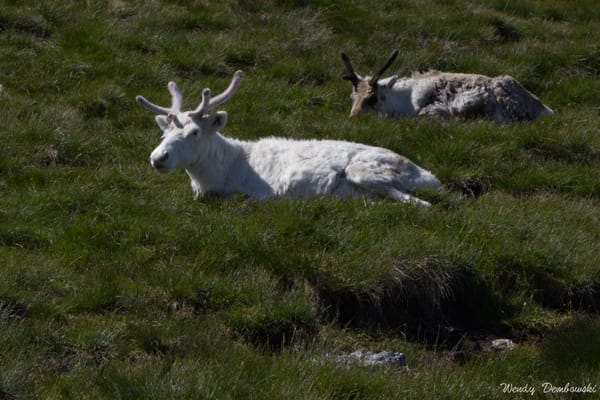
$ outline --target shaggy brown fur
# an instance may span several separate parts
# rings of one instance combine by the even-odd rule
[[[418,115],[430,115],[446,117],[456,115],[472,118],[480,117],[499,120],[514,121],[531,120],[537,118],[544,106],[538,98],[527,90],[516,80],[510,76],[489,77],[475,74],[447,73],[433,70],[425,73],[414,73],[412,79],[427,79],[434,82],[433,89],[428,96],[420,98],[418,103],[422,108]],[[466,92],[476,92],[475,101],[468,103],[460,110],[456,110],[449,106],[459,94]]]
[[[351,117],[356,116],[359,112],[372,110],[389,117],[405,115],[424,115],[440,117],[460,116],[467,118],[484,118],[504,122],[532,120],[542,115],[550,115],[554,112],[542,103],[537,97],[528,91],[516,80],[509,76],[490,77],[476,74],[450,73],[433,70],[423,73],[416,73],[404,78],[391,77],[380,80],[380,75],[389,66],[398,53],[394,52],[388,62],[372,77],[362,77],[355,72],[346,54],[342,53],[342,59],[348,71],[341,78],[351,81],[353,87],[351,98],[352,102]]]

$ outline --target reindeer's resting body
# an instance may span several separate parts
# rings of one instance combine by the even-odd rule
[[[190,177],[195,194],[200,195],[208,192],[226,195],[237,192],[242,192],[252,197],[263,198],[276,196],[309,197],[325,195],[334,195],[342,197],[353,197],[374,195],[404,201],[423,202],[409,195],[410,190],[423,187],[438,188],[441,183],[429,172],[419,167],[406,158],[386,149],[341,141],[302,141],[279,138],[267,138],[252,142],[227,138],[217,133],[209,133],[198,152],[196,159],[184,167]],[[165,142],[154,151],[158,154],[170,145]]]
[[[458,116],[474,118],[484,118],[504,122],[531,120],[543,115],[550,115],[554,112],[542,103],[537,97],[527,90],[516,80],[509,76],[488,77],[483,75],[441,72],[432,70],[424,73],[414,73],[408,77],[400,78],[396,76],[380,79],[380,75],[389,67],[397,55],[396,51],[385,66],[372,77],[362,77],[355,72],[347,55],[341,54],[347,70],[342,78],[351,81],[353,88],[351,98],[353,103],[350,116],[354,116],[362,111],[372,110],[387,117],[427,115],[445,117]]]
[[[240,192],[256,198],[281,197],[310,197],[328,195],[343,197],[387,197],[400,201],[428,205],[428,203],[411,195],[409,191],[419,188],[440,188],[440,183],[434,175],[404,157],[386,149],[343,141],[321,140],[293,140],[282,138],[267,138],[256,141],[242,141],[221,135],[218,130],[225,126],[227,119],[226,112],[219,112],[209,115],[203,113],[215,105],[210,100],[210,92],[206,88],[203,93],[203,102],[195,112],[179,112],[181,101],[174,98],[172,109],[168,110],[153,105],[139,96],[137,100],[148,108],[169,116],[157,115],[157,121],[163,132],[163,141],[150,155],[151,165],[160,172],[168,172],[178,168],[184,168],[189,176],[196,196],[213,193],[225,196]],[[218,96],[221,103],[232,94],[241,78],[241,72],[232,82],[226,96]],[[172,82],[168,89],[178,92]]]

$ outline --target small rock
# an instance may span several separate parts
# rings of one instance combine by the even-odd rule
[[[358,350],[348,354],[344,354],[336,357],[337,362],[341,364],[357,363],[366,366],[373,366],[375,365],[380,366],[407,367],[407,362],[405,354],[399,352],[387,351],[377,352],[377,353],[364,350]]]
[[[491,349],[494,350],[499,351],[510,350],[515,349],[517,345],[511,340],[509,339],[504,338],[500,339],[496,339],[492,341],[491,345]]]

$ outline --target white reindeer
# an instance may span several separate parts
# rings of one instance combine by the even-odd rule
[[[347,55],[342,51],[341,56],[347,70],[341,78],[351,82],[353,87],[351,96],[352,106],[350,118],[362,111],[372,110],[387,117],[428,115],[444,117],[459,116],[471,118],[479,117],[504,122],[531,120],[543,115],[552,115],[553,111],[542,103],[537,97],[525,89],[520,83],[510,76],[487,77],[482,75],[442,72],[433,70],[423,73],[414,73],[408,77],[399,78],[395,75],[384,79],[380,77],[398,55],[398,50],[395,50],[385,65],[372,76],[362,77],[356,73]]]
[[[181,112],[182,95],[174,81],[167,85],[172,97],[172,108],[164,108],[151,103],[140,95],[135,99],[145,107],[158,114],[155,119],[163,132],[162,141],[150,154],[150,163],[158,172],[169,172],[179,168],[185,169],[190,178],[195,197],[210,193],[226,196],[238,192],[260,199],[271,197],[311,197],[325,195],[344,197],[387,197],[403,202],[410,202],[425,206],[430,204],[409,194],[415,188],[440,188],[440,182],[432,173],[419,167],[408,159],[389,150],[350,142],[326,140],[294,140],[273,137],[252,141],[243,141],[223,136],[219,132],[227,123],[227,113],[222,111],[207,114],[209,110],[228,100],[236,90],[243,76],[242,71],[236,71],[229,87],[224,92],[212,99],[208,88],[203,90],[201,103],[194,111]]]

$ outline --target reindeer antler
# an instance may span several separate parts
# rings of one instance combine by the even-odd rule
[[[373,76],[370,80],[370,84],[375,84],[380,78],[383,73],[389,68],[398,55],[399,51],[398,50],[394,50],[390,57],[384,66],[379,69]]]
[[[216,107],[224,103],[231,98],[238,88],[244,75],[243,71],[239,70],[234,73],[231,83],[226,90],[211,99],[210,93],[210,89],[205,88],[202,93],[202,100],[198,107],[193,111],[189,113],[190,118],[194,119],[200,117],[206,113],[211,109]]]
[[[159,106],[149,101],[144,97],[140,95],[136,96],[136,101],[149,110],[154,112],[158,114],[165,115],[175,114],[181,112],[182,100],[182,94],[175,82],[172,81],[168,83],[168,90],[171,95],[172,99],[171,107],[167,108]]]
[[[200,117],[209,110],[211,99],[210,101],[211,96],[211,92],[209,88],[205,88],[202,92],[202,100],[198,107],[193,111],[189,113],[190,118],[195,118]]]
[[[352,84],[356,86],[356,85],[360,80],[359,76],[356,74],[349,58],[345,52],[341,52],[340,54],[343,62],[344,62],[345,66],[346,66],[347,72],[342,74],[342,79],[351,81]]]
[[[244,75],[243,71],[239,70],[234,73],[231,83],[227,89],[220,94],[211,99],[210,93],[210,89],[204,89],[202,95],[202,100],[199,106],[193,111],[189,112],[190,119],[200,117],[211,109],[224,103],[229,100],[238,88]],[[140,95],[136,96],[136,101],[149,110],[157,114],[166,115],[179,127],[183,126],[177,117],[177,114],[181,113],[183,98],[182,93],[174,81],[168,82],[168,90],[171,95],[171,108],[159,106],[149,101],[144,97]]]
[[[183,101],[183,96],[180,90],[176,84],[176,83],[172,81],[168,83],[168,90],[172,97],[172,103],[171,110],[175,112],[180,112],[181,110],[182,105]]]

